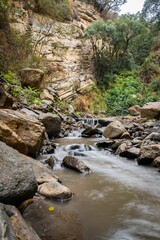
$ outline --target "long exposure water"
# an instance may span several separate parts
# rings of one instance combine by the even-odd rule
[[[31,224],[42,240],[133,240],[160,240],[160,189],[159,184],[160,180],[160,176],[157,169],[146,167],[138,166],[136,162],[125,159],[114,155],[108,151],[98,150],[94,143],[102,139],[84,139],[76,137],[70,137],[56,140],[58,146],[54,155],[60,160],[54,167],[54,172],[62,181],[63,185],[67,186],[74,194],[72,199],[67,202],[55,202],[51,200],[38,199],[24,211],[24,216]],[[81,174],[72,170],[61,167],[61,162],[67,154],[74,155],[80,154],[84,156],[77,156],[93,171],[88,174]],[[52,212],[48,211],[49,206],[54,206],[55,210]],[[74,144],[74,150],[71,148]]]

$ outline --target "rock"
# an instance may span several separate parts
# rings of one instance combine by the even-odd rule
[[[160,141],[160,132],[153,132],[149,134],[145,139],[149,139],[155,141]]]
[[[96,128],[88,127],[81,133],[82,138],[83,137],[90,137],[94,135],[102,135],[102,131]]]
[[[40,98],[43,100],[49,100],[54,101],[54,99],[53,95],[51,95],[47,89],[44,89],[40,95]]]
[[[100,149],[107,149],[111,147],[111,145],[115,142],[112,140],[106,140],[108,141],[104,141],[96,143],[96,146]]]
[[[78,171],[81,173],[88,172],[90,171],[89,167],[86,166],[82,161],[77,158],[71,156],[67,156],[63,159],[63,163],[62,163],[65,167],[77,170]]]
[[[26,156],[13,149],[2,142],[0,142],[0,167],[1,171],[0,186],[0,202],[2,202],[8,204],[16,205],[29,198],[33,197],[37,189],[37,184],[31,163],[28,161],[26,161]]]
[[[144,118],[155,118],[160,119],[160,102],[152,102],[148,103],[141,108],[141,117]]]
[[[109,118],[105,119],[99,119],[98,122],[102,127],[106,127],[107,126],[112,122],[114,121],[111,119],[107,119]]]
[[[55,180],[56,181],[52,181],[44,183],[40,185],[39,185],[38,189],[38,193],[45,197],[54,199],[60,201],[70,200],[72,196],[72,194],[70,190],[66,187],[61,184]]]
[[[40,239],[36,233],[34,231],[25,221],[19,212],[14,206],[6,205],[0,203],[0,239],[11,240],[40,240]]]
[[[33,68],[24,68],[19,71],[20,79],[21,77],[21,82],[23,86],[27,86],[39,88],[42,82],[44,76],[44,72],[42,70]]]
[[[25,144],[19,136],[13,131],[8,127],[7,126],[6,124],[0,121],[0,141],[4,142],[11,147],[13,147],[13,148],[18,150],[20,153],[27,154],[28,150]]]
[[[5,92],[4,86],[0,83],[0,108],[11,108],[13,104],[13,100],[12,96]]]
[[[121,136],[122,139],[130,139],[131,136],[130,136],[129,132],[124,132]]]
[[[132,106],[128,109],[129,113],[133,116],[137,116],[140,115],[141,109],[142,108],[138,105],[134,105],[136,106]]]
[[[153,168],[154,167],[158,167],[159,169],[160,165],[160,156],[155,159],[154,160],[152,163]]]
[[[45,165],[40,162],[29,157],[26,157],[26,162],[29,162],[34,173],[34,175],[39,186],[38,187],[38,192],[39,194],[48,198],[52,198],[56,200],[68,200],[71,198],[72,194],[70,190],[66,187],[59,183],[61,182],[58,178],[58,177],[54,175],[53,171],[47,168],[46,167]]]
[[[139,165],[149,165],[153,163],[151,162],[155,161],[153,160],[160,156],[160,144],[151,144],[149,145],[142,145],[140,153],[140,156],[137,161]]]
[[[120,123],[122,122],[117,121],[113,121],[115,122],[112,122],[104,129],[103,134],[105,138],[113,139],[116,138],[121,137],[121,136],[125,131],[126,133],[126,130],[122,124]]]
[[[33,154],[39,152],[39,151],[41,147],[44,136],[44,130],[45,130],[42,124],[36,119],[27,115],[27,114],[22,113],[8,109],[0,109],[0,118],[3,123],[7,125],[8,129],[9,128],[18,135],[18,136],[24,143],[27,149],[27,153]]]
[[[59,117],[55,114],[49,113],[45,113],[47,114],[41,114],[39,117],[39,119],[44,125],[47,133],[50,138],[53,137],[57,137],[61,131],[61,121]]]
[[[58,159],[54,156],[50,156],[46,161],[45,159],[45,163],[47,163],[51,168],[52,170],[56,162],[58,162]]]
[[[140,153],[140,148],[134,147],[132,147],[128,149],[123,150],[125,151],[120,152],[120,154],[119,155],[123,157],[125,157],[129,159],[137,159],[135,158],[139,157]]]

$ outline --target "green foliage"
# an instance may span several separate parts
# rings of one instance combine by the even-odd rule
[[[104,95],[104,97],[107,107],[107,114],[116,115],[123,115],[128,114],[128,108],[134,105],[139,105],[141,106],[145,103],[150,101],[154,101],[158,99],[158,96],[156,96],[152,95],[151,89],[148,88],[143,86],[139,77],[137,77],[137,74],[129,73],[131,74],[126,73],[128,74],[123,74],[118,76],[115,82],[110,88]]]
[[[158,0],[145,0],[144,5],[142,11],[142,16],[146,17],[148,19],[153,23],[157,23],[156,24],[159,30],[160,28],[160,1]]]
[[[71,13],[69,4],[68,0],[57,0],[59,1],[53,0],[47,0],[49,1],[43,0],[37,0],[37,11],[43,14],[45,14],[49,16],[53,19],[56,19],[58,21],[69,20],[71,16]]]
[[[136,68],[138,62],[143,63],[144,59],[147,55],[149,51],[150,45],[149,39],[150,31],[149,27],[146,22],[140,19],[138,15],[124,15],[115,20],[101,21],[94,22],[91,26],[87,28],[86,33],[86,37],[90,38],[93,48],[93,53],[94,55],[97,78],[100,82],[105,82],[108,76],[115,74],[119,74],[122,70],[131,70]],[[146,42],[143,48],[143,52],[141,49],[143,44],[145,40]]]
[[[6,88],[7,92],[8,92],[14,97],[20,100],[21,98],[26,99],[27,104],[33,104],[40,105],[41,101],[39,97],[40,95],[40,91],[38,89],[34,88],[28,86],[23,88],[20,83],[15,73],[14,73],[10,71],[9,72],[3,75],[5,80],[6,80]]]

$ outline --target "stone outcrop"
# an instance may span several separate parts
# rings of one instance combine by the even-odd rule
[[[141,108],[141,117],[151,118],[155,118],[160,119],[160,102],[152,102],[148,103]]]
[[[33,197],[35,193],[37,190],[37,184],[31,163],[25,159],[25,155],[20,154],[19,152],[9,147],[4,143],[0,141],[0,167],[1,171],[0,186],[0,202],[2,202],[8,204],[16,205],[29,198]]]
[[[45,72],[44,80],[42,84],[43,88],[52,87],[61,99],[69,98],[73,98],[77,92],[81,91],[84,88],[93,84],[94,82],[94,76],[92,54],[92,47],[89,41],[84,39],[84,31],[91,23],[100,18],[99,14],[95,10],[93,6],[84,2],[76,0],[72,6],[71,12],[75,11],[71,20],[64,22],[57,22],[43,15],[34,12],[34,6],[30,7],[28,3],[28,9],[26,9],[20,1],[16,0],[11,8],[13,8],[10,26],[15,29],[18,29],[21,33],[25,33],[30,27],[34,51],[38,57],[43,57],[43,67],[40,68]],[[23,69],[20,73],[23,84],[38,87],[43,73],[34,71],[31,69]],[[19,14],[21,11],[23,15]]]
[[[19,212],[14,206],[6,205],[0,203],[0,239],[11,240],[40,240],[40,238],[38,236],[31,227],[25,221]]]
[[[55,114],[49,113],[43,114],[44,113],[40,114],[39,119],[44,125],[45,127],[45,129],[49,137],[57,137],[61,131],[61,119]]]
[[[21,84],[24,86],[28,86],[38,88],[40,88],[41,85],[44,77],[44,73],[43,71],[39,69],[29,68],[24,68],[19,71],[20,81],[21,79]]]
[[[5,131],[8,131],[7,135],[8,134],[14,136],[14,140],[16,137],[20,142],[22,141],[25,145],[27,149],[27,151],[24,147],[24,152],[22,148],[21,147],[21,152],[26,153],[30,153],[30,154],[39,152],[42,142],[44,135],[44,128],[42,124],[36,119],[32,117],[29,117],[29,115],[8,109],[0,109],[0,116],[1,122],[5,124],[1,133],[4,134],[1,138],[1,140],[6,140],[6,143],[9,144],[9,142],[5,135]],[[14,145],[14,143],[10,143],[10,146],[14,146],[15,148],[20,149],[20,146]],[[5,125],[7,125],[7,129],[6,130]],[[8,128],[12,130],[7,130]]]
[[[88,168],[84,163],[82,163],[84,162],[75,157],[70,156],[66,156],[63,160],[63,163],[62,163],[65,167],[73,169],[81,173],[88,172],[90,172],[89,166]]]
[[[120,137],[125,131],[126,133],[126,130],[120,121],[116,121],[112,122],[104,129],[103,134],[105,137],[106,138],[112,139]]]

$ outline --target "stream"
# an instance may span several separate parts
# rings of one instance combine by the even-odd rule
[[[74,194],[72,200],[65,202],[57,202],[41,198],[35,199],[34,203],[29,206],[25,209],[23,214],[25,219],[29,221],[42,240],[160,240],[160,187],[159,189],[160,176],[157,170],[153,168],[140,166],[135,161],[131,161],[112,154],[111,152],[104,150],[99,150],[95,147],[95,143],[102,140],[101,138],[79,138],[75,132],[71,136],[55,140],[58,146],[54,155],[60,160],[55,165],[54,172],[62,181],[63,185],[67,186]],[[70,154],[79,157],[92,171],[91,173],[81,174],[73,170],[61,167],[61,162],[65,156]],[[50,206],[55,207],[54,211],[48,211]],[[48,158],[50,155],[41,157],[41,160]]]

